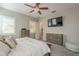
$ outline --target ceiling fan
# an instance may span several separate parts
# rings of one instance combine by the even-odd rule
[[[42,12],[39,10],[48,10],[48,7],[39,7],[40,3],[36,3],[36,5],[34,6],[29,5],[24,3],[24,5],[29,7],[33,8],[33,10],[29,12],[31,13],[35,11],[39,13],[41,16]]]

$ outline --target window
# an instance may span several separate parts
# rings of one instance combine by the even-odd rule
[[[15,19],[13,17],[5,16],[0,15],[0,28],[1,28],[0,32],[3,34],[14,34],[15,32]]]

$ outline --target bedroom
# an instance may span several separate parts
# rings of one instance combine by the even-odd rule
[[[46,7],[50,8],[47,10],[43,10],[40,12],[42,12],[41,16],[38,12],[37,14],[37,9],[35,12],[31,13],[28,12],[32,10],[33,9],[27,6],[23,4],[25,3],[23,3],[0,3],[0,29],[1,27],[0,32],[0,36],[2,37],[6,36],[10,36],[11,38],[11,36],[16,39],[19,39],[19,40],[16,41],[19,41],[20,40],[20,38],[24,39],[21,37],[26,37],[30,36],[28,37],[35,39],[39,39],[35,41],[34,42],[36,43],[32,43],[36,45],[37,43],[36,41],[40,40],[45,41],[45,42],[40,44],[44,44],[44,46],[42,46],[40,47],[45,47],[46,49],[45,45],[46,47],[45,43],[50,45],[52,43],[49,41],[54,38],[51,37],[54,35],[56,36],[55,39],[57,38],[59,39],[60,35],[61,37],[62,38],[61,34],[62,36],[63,34],[63,40],[60,39],[58,42],[55,43],[58,44],[63,45],[63,47],[58,45],[54,45],[55,47],[54,46],[55,51],[53,52],[52,56],[55,55],[55,56],[62,55],[79,55],[78,52],[79,52],[79,38],[78,34],[79,36],[79,30],[78,32],[79,28],[78,29],[79,22],[78,24],[79,20],[78,21],[79,13],[79,4],[75,3],[77,4],[70,3],[72,4],[68,3],[70,4],[66,3],[68,4],[61,3],[63,4],[60,3],[56,4],[57,3],[53,4],[55,3],[40,3],[40,7]],[[63,18],[63,26],[57,27],[59,26],[55,27],[48,27],[48,19],[59,17],[62,16]],[[35,6],[35,3],[26,3],[27,4],[33,6]],[[26,31],[27,33],[24,32],[24,33],[21,31],[22,29]],[[30,39],[28,40],[27,40],[28,42],[26,43],[30,42],[29,40],[31,39],[28,38],[24,38],[26,39]],[[48,37],[48,40],[50,37],[50,40],[47,41],[46,41]],[[42,48],[36,48],[38,49],[37,51],[41,49]],[[23,54],[18,54],[20,55],[24,54],[22,53],[24,52],[19,52]],[[57,49],[60,48],[58,52],[58,50],[55,49]],[[17,54],[13,53],[16,55],[19,55]],[[14,21],[9,20],[11,19]],[[39,44],[38,45],[41,43],[39,41]],[[6,21],[3,21],[5,20],[6,18]],[[26,44],[25,42],[24,46]],[[69,50],[69,51],[67,50],[68,48]],[[39,55],[41,55],[40,52]],[[20,43],[22,44],[21,41]],[[34,54],[37,55],[39,54]],[[3,20],[1,20],[2,18]],[[62,52],[61,50],[62,48]],[[77,53],[75,53],[76,51]],[[8,25],[9,24],[11,25]],[[29,52],[28,53],[29,55]]]

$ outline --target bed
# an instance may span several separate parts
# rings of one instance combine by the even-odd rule
[[[9,40],[8,39],[6,40],[7,43],[7,40],[9,41],[9,44],[7,46],[9,46],[9,48],[4,48],[3,45],[2,45],[3,49],[2,48],[0,48],[1,51],[3,51],[2,54],[4,56],[6,55],[6,56],[45,56],[45,55],[49,55],[50,52],[50,48],[48,46],[46,42],[40,41],[39,40],[33,39],[32,38],[24,37],[24,38],[18,38],[18,39],[16,39],[16,44],[13,43],[11,37]],[[3,41],[0,41],[0,44],[3,44],[6,45],[6,44],[4,44],[5,42],[2,42],[5,41],[4,39]],[[8,52],[7,53],[4,52],[3,49],[5,50],[8,50]],[[11,40],[11,43],[10,43]],[[1,55],[1,52],[0,55]],[[14,40],[13,40],[14,41]],[[13,44],[13,45],[12,44]],[[0,46],[1,46],[1,45]],[[10,45],[11,45],[11,46]],[[11,47],[12,46],[12,47]],[[2,50],[1,49],[2,49]]]

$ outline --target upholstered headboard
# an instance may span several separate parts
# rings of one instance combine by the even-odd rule
[[[63,45],[63,34],[59,34],[51,33],[47,33],[46,36],[47,41],[55,44],[62,45]]]

